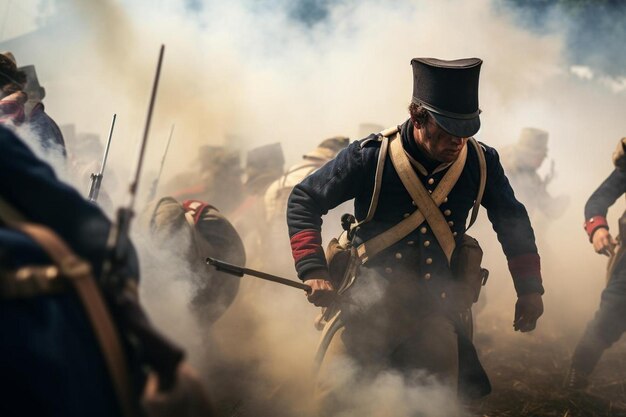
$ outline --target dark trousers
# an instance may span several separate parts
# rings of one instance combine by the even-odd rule
[[[44,296],[19,300],[0,300],[0,415],[4,417],[18,416],[111,417],[121,416],[102,354],[82,305],[72,293],[52,296]]]
[[[626,328],[626,265],[623,259],[615,269],[606,288],[602,293],[600,305],[594,317],[589,323],[582,337],[577,346],[572,359],[572,367],[587,374],[592,372],[604,351],[619,339]]]

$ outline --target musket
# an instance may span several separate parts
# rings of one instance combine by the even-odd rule
[[[111,142],[116,119],[116,114],[114,114],[113,117],[106,146],[101,166],[99,173],[91,173],[90,177],[91,179],[91,183],[89,192],[88,196],[88,200],[92,202],[96,202],[98,197],[108,156],[110,146]]]
[[[173,134],[175,125],[172,124],[169,136],[167,143],[161,162],[159,172],[152,184],[150,192],[148,197],[148,201],[151,201],[156,196],[156,192],[158,188],[158,186],[168,151]]]
[[[271,274],[256,270],[231,264],[226,262],[209,257],[206,258],[206,263],[216,268],[217,271],[221,271],[233,275],[241,277],[244,275],[248,275],[295,288],[303,290],[310,294],[312,288],[308,285],[292,280]]]
[[[105,262],[105,267],[113,267],[122,263],[125,251],[129,233],[131,220],[134,214],[134,207],[136,199],[138,183],[140,178],[148,136],[152,118],[160,76],[161,69],[164,51],[164,45],[161,45],[156,72],[152,89],[147,116],[142,139],[140,143],[137,160],[132,180],[129,187],[129,201],[127,207],[121,207],[117,210],[116,223],[112,226],[107,243],[107,247],[109,255],[109,262]],[[111,274],[109,270],[104,270],[102,276],[113,281],[115,274]],[[120,283],[114,282],[107,283],[114,287]]]
[[[174,384],[176,370],[184,355],[180,350],[174,347],[170,342],[151,326],[149,320],[135,297],[129,295],[125,288],[126,280],[122,273],[130,243],[129,237],[130,223],[134,213],[134,207],[141,170],[156,98],[164,52],[164,45],[161,45],[143,136],[140,144],[137,162],[129,189],[130,197],[127,207],[120,207],[117,212],[116,222],[111,226],[107,242],[107,248],[106,257],[103,263],[101,279],[103,288],[112,309],[116,312],[115,316],[119,318],[121,331],[132,341],[131,345],[140,345],[135,354],[144,358],[146,362],[158,373],[160,389],[166,389]]]

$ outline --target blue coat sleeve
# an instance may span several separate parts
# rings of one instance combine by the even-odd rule
[[[487,210],[488,217],[490,221],[507,258],[508,264],[518,295],[529,293],[544,293],[540,269],[540,260],[535,242],[535,236],[526,210],[523,204],[516,199],[514,192],[505,174],[497,153],[495,149],[485,146],[485,156],[487,164],[487,182],[482,204]]]
[[[623,195],[626,191],[626,172],[615,169],[592,194],[585,205],[585,218],[589,219],[595,216],[599,216],[606,217],[609,207],[613,205],[617,199]]]
[[[305,179],[293,189],[288,202],[287,219],[292,250],[298,276],[304,280],[312,276],[316,278],[328,278],[327,266],[322,245],[321,234],[322,216],[340,204],[353,198],[359,193],[363,175],[363,149],[360,142],[355,142],[338,154],[336,158]]]

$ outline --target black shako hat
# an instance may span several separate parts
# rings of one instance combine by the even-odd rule
[[[410,61],[413,69],[413,91],[412,102],[423,106],[435,120],[440,127],[453,136],[462,137],[469,137],[477,133],[480,127],[478,100],[478,94],[479,74],[482,60],[477,58],[471,58],[455,60],[443,60],[432,58],[415,58]]]

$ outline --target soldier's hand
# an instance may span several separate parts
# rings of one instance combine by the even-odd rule
[[[330,305],[334,300],[336,296],[336,292],[331,282],[327,280],[321,279],[309,279],[304,282],[305,284],[310,286],[313,290],[309,293],[307,293],[307,297],[308,301],[319,307],[326,307]]]
[[[513,326],[515,331],[527,332],[535,329],[537,320],[543,313],[543,303],[541,294],[535,293],[527,294],[519,296],[515,306],[515,313]]]
[[[615,253],[614,249],[617,243],[606,228],[602,227],[595,230],[592,237],[592,242],[594,249],[597,253],[606,255],[607,256],[613,256]]]

